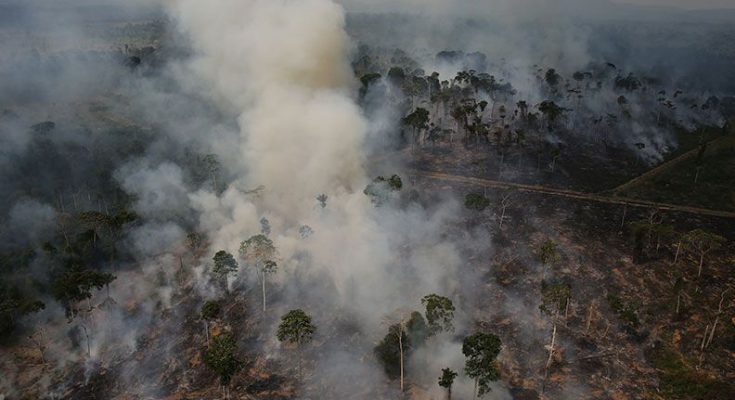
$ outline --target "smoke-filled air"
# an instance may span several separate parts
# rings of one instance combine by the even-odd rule
[[[735,8],[726,1],[632,0],[211,0],[0,0],[0,400],[267,399],[545,400],[568,399],[728,400],[735,398],[735,37]]]

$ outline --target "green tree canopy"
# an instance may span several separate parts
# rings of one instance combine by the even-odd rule
[[[426,308],[425,314],[430,334],[434,335],[441,332],[453,332],[454,330],[453,321],[455,308],[452,302],[449,298],[435,294],[431,294],[426,296],[422,299],[422,303]]]
[[[466,195],[465,200],[465,207],[470,210],[483,211],[488,207],[489,207],[491,203],[489,199],[481,193],[471,193]]]
[[[219,317],[221,310],[221,304],[217,301],[211,300],[205,302],[202,307],[201,312],[202,318],[206,320],[213,320]]]
[[[212,272],[218,275],[225,276],[238,270],[238,264],[233,255],[228,252],[224,250],[220,250],[213,256],[214,266]]]
[[[281,318],[281,322],[277,331],[277,337],[279,341],[300,345],[307,343],[311,341],[316,330],[315,326],[312,322],[312,318],[301,309],[298,309],[290,311]]]
[[[478,395],[481,396],[491,391],[490,383],[499,379],[500,373],[496,365],[496,359],[499,354],[502,347],[500,338],[492,334],[479,332],[467,337],[463,340],[462,351],[466,358],[465,367],[465,372],[467,376],[475,380],[478,390]]]
[[[205,351],[203,359],[205,365],[211,369],[219,375],[221,385],[226,386],[230,383],[232,376],[238,372],[241,368],[242,364],[236,357],[237,345],[235,340],[229,333],[214,337],[209,348]]]

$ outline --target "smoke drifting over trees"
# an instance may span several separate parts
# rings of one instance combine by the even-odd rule
[[[287,397],[366,398],[426,388],[427,396],[473,397],[477,385],[486,398],[513,398],[498,363],[508,362],[496,331],[507,325],[487,322],[500,315],[518,315],[518,339],[535,345],[548,341],[544,317],[518,293],[497,295],[498,307],[478,312],[501,283],[481,283],[503,266],[487,265],[513,243],[505,234],[519,222],[543,225],[517,216],[513,193],[424,191],[410,170],[417,165],[389,155],[396,150],[448,152],[494,145],[501,177],[571,183],[563,159],[588,146],[595,160],[622,153],[639,171],[656,164],[677,149],[682,132],[695,135],[699,128],[724,129],[733,106],[730,77],[703,77],[701,82],[689,82],[703,65],[659,71],[658,61],[639,58],[645,47],[621,50],[607,38],[625,39],[602,19],[608,9],[629,15],[610,3],[523,1],[401,1],[173,0],[159,3],[73,0],[54,2],[0,3],[0,44],[0,246],[0,328],[5,346],[24,346],[28,337],[40,352],[40,364],[0,377],[0,397],[94,398],[104,392],[158,398],[193,389],[206,376],[229,397],[253,388],[252,370],[273,370],[290,358],[288,343],[298,345],[299,381],[280,384]],[[562,257],[552,239],[555,262],[529,262],[541,272],[540,294]],[[553,330],[569,321],[562,308],[554,312]],[[35,385],[17,386],[25,375],[40,377]],[[0,368],[9,372],[14,361],[2,354]],[[724,59],[712,67],[723,72],[735,58]],[[558,393],[587,393],[583,384]],[[196,368],[203,362],[217,377]]]

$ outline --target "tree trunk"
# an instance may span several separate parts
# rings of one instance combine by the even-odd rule
[[[265,273],[263,273],[262,280],[262,293],[263,309],[263,313],[267,312],[266,311],[266,278]]]
[[[625,227],[625,217],[629,216],[628,215],[628,206],[627,204],[623,206],[623,219],[620,223],[620,230],[622,231]]]
[[[84,332],[86,338],[87,350],[87,354],[88,358],[91,358],[91,352],[90,341],[88,331],[85,325],[81,325],[82,328]]]
[[[542,385],[542,394],[544,393],[546,381],[548,377],[548,371],[553,359],[555,340],[557,328],[555,321],[553,324],[553,329],[551,342],[549,350],[549,356],[546,363],[544,371],[544,377]]]
[[[473,400],[475,400],[477,396],[478,378],[475,378],[474,384],[473,395]]]
[[[699,266],[698,269],[698,273],[697,277],[701,277],[701,275],[703,267],[704,258],[704,254],[703,252],[700,256]]]
[[[403,332],[400,328],[399,330],[399,334],[398,338],[399,342],[400,360],[400,385],[401,393],[405,392],[404,391],[404,361],[402,337]]]
[[[209,334],[208,322],[205,318],[204,322],[205,328],[205,334],[207,347],[209,348],[210,343]]]
[[[588,309],[587,321],[586,323],[585,334],[589,333],[590,328],[591,326],[593,313],[594,303],[591,303]]]

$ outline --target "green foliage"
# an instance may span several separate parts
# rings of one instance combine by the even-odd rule
[[[657,346],[647,351],[647,356],[653,367],[659,372],[660,382],[660,389],[665,398],[670,399],[729,400],[735,398],[735,385],[730,381],[719,381],[704,373],[699,372],[685,362],[681,354],[659,342]]]
[[[640,322],[637,315],[637,311],[634,306],[623,301],[623,299],[616,295],[610,294],[607,298],[609,304],[612,309],[626,325],[634,329],[636,329],[640,326]]]
[[[426,308],[425,314],[429,329],[430,334],[434,335],[441,332],[453,332],[454,330],[453,321],[455,308],[452,302],[449,298],[433,294],[425,296],[422,300],[422,303]]]
[[[88,299],[92,297],[92,289],[99,290],[108,285],[117,278],[111,274],[83,268],[76,264],[57,272],[53,278],[51,289],[53,295],[65,308],[66,314],[68,318],[73,318],[76,313],[75,307],[78,302]]]
[[[727,241],[724,237],[711,233],[705,231],[701,229],[697,229],[687,233],[684,237],[684,241],[686,244],[688,249],[697,253],[706,253],[717,250]]]
[[[380,73],[370,72],[372,73],[367,73],[363,75],[360,79],[361,82],[364,89],[366,89],[374,82],[378,80],[382,77]]]
[[[282,342],[287,342],[298,345],[304,344],[311,341],[316,330],[316,328],[312,322],[312,318],[300,309],[290,311],[282,317],[280,325],[278,326],[277,335],[278,340]]]
[[[400,375],[400,356],[401,344],[403,349],[404,360],[407,360],[412,351],[424,344],[428,336],[429,332],[426,322],[421,313],[413,311],[406,321],[389,326],[388,332],[378,345],[374,349],[374,353],[382,365],[387,376],[392,379],[397,379]],[[404,364],[404,370],[408,370],[408,366]]]
[[[205,302],[202,307],[201,312],[202,318],[206,320],[213,320],[219,317],[221,313],[221,307],[218,301],[211,300]]]
[[[466,195],[465,200],[465,207],[470,210],[483,211],[488,207],[489,207],[491,203],[489,199],[480,193],[471,193]]]
[[[212,271],[215,274],[222,276],[227,276],[229,273],[237,271],[238,267],[238,264],[233,255],[229,253],[224,250],[220,250],[215,254],[213,258],[214,264]]]
[[[542,303],[539,307],[541,311],[549,315],[565,312],[571,293],[571,286],[565,283],[551,284],[547,284],[546,282],[542,282]]]
[[[260,234],[251,237],[245,241],[242,242],[239,251],[240,256],[248,262],[255,263],[263,263],[274,258],[276,254],[276,250],[272,241],[267,236]]]
[[[203,246],[204,242],[204,238],[198,232],[192,232],[187,235],[186,245],[193,252],[195,252]]]
[[[404,329],[398,324],[394,324],[389,327],[388,332],[385,336],[374,349],[374,353],[382,365],[387,376],[392,379],[397,379],[400,375],[400,351],[399,334],[403,345],[404,354],[408,354],[410,347],[409,339]]]
[[[423,108],[419,107],[413,112],[402,119],[402,124],[413,129],[417,131],[421,131],[429,128],[429,111]]]
[[[553,122],[567,110],[565,108],[561,107],[554,102],[555,101],[547,100],[539,104],[538,108],[541,113],[545,115],[550,122]]]
[[[442,374],[439,378],[438,382],[439,386],[448,389],[450,392],[454,382],[454,381],[458,375],[458,373],[454,371],[449,368],[442,369]]]
[[[400,191],[403,187],[403,183],[401,179],[398,175],[394,175],[387,179],[383,176],[379,176],[372,181],[364,190],[364,194],[370,197],[372,202],[377,206],[384,204],[390,197],[392,193]]]
[[[233,337],[229,334],[224,334],[213,338],[210,346],[205,352],[203,358],[204,364],[219,375],[221,385],[226,386],[230,383],[232,376],[238,372],[241,368],[242,364],[236,357],[237,345]]]
[[[543,242],[538,251],[538,257],[540,262],[546,266],[551,265],[558,263],[561,259],[561,255],[558,249],[558,245],[552,240],[549,239]]]
[[[10,334],[15,329],[18,319],[26,315],[37,312],[45,308],[44,303],[29,297],[16,286],[0,281],[0,335],[4,336]]]
[[[423,345],[429,335],[429,329],[423,316],[418,312],[412,312],[409,319],[406,323],[405,329],[408,336],[409,347],[413,349]]]
[[[478,395],[481,396],[491,391],[490,382],[497,381],[500,377],[500,372],[496,365],[496,360],[501,350],[502,346],[500,338],[495,335],[486,333],[479,332],[467,337],[463,340],[462,351],[466,358],[465,367],[465,374],[477,382],[478,390]]]

